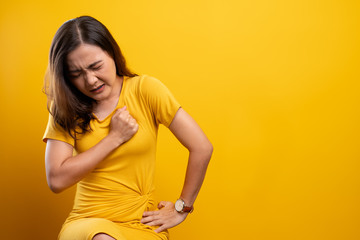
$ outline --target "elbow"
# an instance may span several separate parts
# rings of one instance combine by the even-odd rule
[[[209,141],[205,151],[208,156],[208,163],[210,161],[213,151],[213,146]]]
[[[55,179],[57,178],[53,176],[49,176],[48,178],[47,176],[47,182],[49,187],[52,192],[57,194],[60,193],[65,190],[65,188],[58,179]]]
[[[213,151],[213,146],[209,141],[208,151],[209,149],[210,155],[212,155]]]
[[[213,151],[213,146],[210,141],[206,141],[206,142],[199,145],[195,148],[190,150],[190,152],[197,154],[195,155],[200,155],[202,160],[203,164],[208,165],[210,161]]]
[[[206,141],[208,142],[202,146],[201,150],[204,154],[208,156],[209,159],[209,161],[213,152],[213,146],[210,141]]]
[[[52,192],[57,194],[62,192],[63,190],[63,189],[50,184],[49,183],[49,187]]]

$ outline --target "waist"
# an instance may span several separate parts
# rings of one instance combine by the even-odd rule
[[[70,214],[69,218],[75,219],[87,217],[93,217],[104,218],[116,222],[136,222],[141,220],[144,211],[156,210],[156,205],[153,192],[153,189],[138,191],[128,187],[119,185],[115,188],[111,188],[89,184],[80,182],[77,187],[73,208]]]

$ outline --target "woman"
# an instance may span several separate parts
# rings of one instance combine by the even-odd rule
[[[184,111],[166,87],[157,79],[147,76],[139,76],[130,72],[126,66],[125,61],[117,44],[105,26],[92,17],[83,16],[64,23],[57,32],[51,45],[48,76],[45,87],[48,96],[49,120],[44,137],[46,144],[45,164],[48,184],[51,190],[58,193],[75,184],[77,188],[73,209],[66,220],[59,235],[59,239],[119,239],[168,239],[167,229],[180,224],[193,209],[193,205],[203,181],[208,163],[212,153],[212,145],[195,121]],[[163,201],[156,205],[153,196],[156,140],[159,123],[165,125],[190,152],[184,186],[179,199],[175,202]]]

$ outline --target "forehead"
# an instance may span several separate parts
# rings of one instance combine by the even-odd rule
[[[86,44],[81,44],[74,50],[70,52],[67,56],[66,61],[69,68],[84,67],[86,67],[96,61],[102,60],[106,60],[111,57],[103,50],[99,47],[94,45]]]

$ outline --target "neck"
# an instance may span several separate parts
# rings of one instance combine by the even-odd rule
[[[117,76],[117,81],[118,79],[116,86],[115,85],[111,94],[108,98],[103,100],[96,103],[94,103],[94,107],[93,112],[99,119],[101,119],[105,117],[113,111],[116,107],[118,103],[119,99],[122,89],[123,81],[123,77],[121,77]]]

